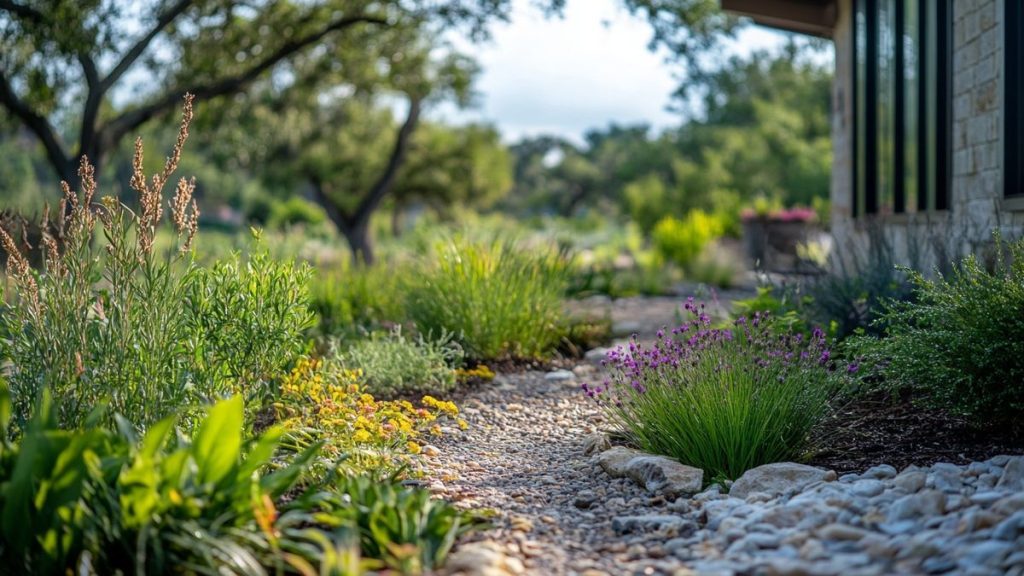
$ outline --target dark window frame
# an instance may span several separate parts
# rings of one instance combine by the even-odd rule
[[[1019,1],[1006,1],[1005,6],[1006,15],[1004,29],[1005,52],[1004,57],[1004,111],[1005,117],[1003,151],[1004,183],[1004,198],[1024,198],[1024,151],[1021,146],[1024,142],[1024,106],[1020,101],[1022,93],[1021,88],[1024,81],[1024,43],[1019,35],[1024,29],[1024,8]]]
[[[952,174],[952,151],[950,146],[952,129],[952,87],[950,81],[952,62],[951,40],[952,36],[951,0],[921,0],[917,5],[918,17],[917,122],[917,185],[915,210],[919,212],[948,210],[949,206],[949,191]],[[852,92],[853,96],[852,151],[853,196],[852,213],[854,217],[879,214],[878,100],[879,52],[879,0],[855,0],[852,21]],[[893,214],[908,212],[905,177],[906,153],[900,139],[905,137],[906,119],[905,76],[897,77],[893,87],[894,114],[893,147]],[[906,56],[903,38],[905,26],[906,6],[902,0],[892,3],[895,10],[894,51],[894,69],[903,71]],[[863,118],[859,96],[861,76],[858,16],[864,14],[864,89]],[[936,96],[934,110],[930,110],[926,94],[933,90]],[[931,38],[932,30],[929,25],[930,10],[934,10],[935,38]],[[930,42],[935,42],[935,61],[931,62]],[[1021,167],[1020,182],[1024,185],[1024,162],[1017,161]],[[934,158],[929,152],[930,138],[934,138]],[[861,143],[861,123],[864,123],[863,139]],[[1017,136],[1024,142],[1024,130]],[[932,177],[935,184],[929,188],[928,183]],[[860,154],[863,145],[863,170]],[[1024,109],[1020,112],[1024,126]],[[933,65],[934,73],[928,74]]]

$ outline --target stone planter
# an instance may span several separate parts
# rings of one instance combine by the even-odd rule
[[[743,236],[746,253],[759,269],[771,271],[794,271],[798,266],[797,246],[817,236],[820,232],[817,225],[808,221],[781,220],[770,217],[755,217],[743,220]]]

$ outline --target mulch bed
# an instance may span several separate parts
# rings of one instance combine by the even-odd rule
[[[960,465],[973,461],[985,460],[1000,454],[1024,454],[1024,438],[1006,429],[991,427],[980,428],[963,419],[939,410],[926,408],[914,402],[909,393],[896,396],[885,393],[875,393],[858,398],[840,409],[820,426],[813,443],[818,447],[808,462],[812,465],[832,469],[839,473],[860,473],[875,465],[888,464],[900,469],[910,465],[927,466],[939,462],[949,462]]]

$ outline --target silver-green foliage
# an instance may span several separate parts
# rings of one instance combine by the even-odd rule
[[[414,340],[402,334],[397,328],[388,334],[375,333],[368,338],[355,341],[340,354],[341,363],[346,369],[361,370],[370,394],[387,397],[410,393],[427,393],[436,394],[450,391],[457,384],[454,369],[462,364],[464,357],[463,350],[447,338],[433,339],[421,337]]]

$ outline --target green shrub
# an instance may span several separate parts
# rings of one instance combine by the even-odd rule
[[[322,207],[297,196],[292,196],[285,200],[272,203],[266,222],[267,227],[278,229],[298,225],[318,225],[326,222],[326,215]]]
[[[685,218],[681,220],[671,216],[666,216],[659,221],[652,232],[652,242],[659,253],[668,261],[674,262],[685,271],[711,241],[721,236],[724,232],[724,224],[720,219],[699,209],[690,211]]]
[[[61,208],[62,246],[49,236],[43,238],[44,270],[33,270],[8,234],[0,229],[0,240],[8,254],[8,272],[16,289],[6,295],[0,309],[1,352],[14,398],[18,425],[24,425],[42,387],[49,387],[57,398],[60,423],[71,428],[80,425],[95,407],[105,404],[140,427],[244,388],[247,393],[257,392],[265,380],[284,369],[302,343],[301,332],[308,316],[304,284],[308,271],[288,263],[276,263],[259,254],[243,265],[238,259],[207,270],[196,265],[190,248],[196,234],[198,215],[192,198],[195,183],[181,178],[169,206],[175,244],[165,252],[154,247],[163,218],[163,188],[176,168],[192,110],[188,101],[180,138],[163,171],[149,179],[141,172],[142,144],[137,142],[132,185],[139,194],[139,208],[135,211],[107,196],[100,207],[93,205],[96,188],[92,167],[84,160],[79,171],[83,188],[78,196],[65,187],[66,210]]]
[[[751,319],[740,319],[732,329],[712,329],[710,318],[689,300],[685,307],[691,319],[670,333],[660,332],[657,344],[649,348],[635,342],[608,353],[611,377],[600,386],[584,385],[585,393],[597,399],[611,421],[617,425],[630,441],[645,451],[667,455],[706,471],[709,480],[735,479],[748,469],[764,464],[798,458],[805,448],[811,430],[825,414],[833,385],[829,368],[830,358],[823,334],[817,330],[809,342],[800,335],[779,337],[769,316],[756,315]]]
[[[339,267],[318,271],[311,284],[312,305],[318,321],[318,331],[321,335],[351,338],[365,335],[389,323],[401,323],[405,318],[401,280],[404,273],[402,267],[396,270],[396,266],[354,266],[346,262]]]
[[[245,260],[237,254],[210,267],[195,269],[188,285],[187,319],[195,341],[190,346],[198,381],[217,383],[216,389],[227,388],[263,400],[269,391],[265,384],[280,376],[305,349],[305,330],[313,325],[314,316],[309,306],[308,287],[311,270],[307,265],[300,266],[291,261],[280,262],[271,258],[260,244]]]
[[[361,371],[368,391],[372,394],[387,397],[392,397],[414,393],[443,393],[452,390],[456,383],[455,369],[461,366],[464,352],[457,346],[451,345],[447,338],[433,339],[421,337],[413,341],[397,328],[386,334],[376,333],[367,338],[355,341],[340,353],[340,363],[345,369]]]
[[[916,272],[908,272],[914,288],[915,302],[890,301],[878,319],[885,332],[881,338],[863,336],[850,340],[849,354],[860,357],[868,375],[882,374],[886,387],[921,390],[930,403],[984,422],[993,422],[1020,427],[1020,416],[1024,407],[1024,299],[1024,240],[1006,244],[997,236],[997,257],[991,272],[973,257],[967,258],[954,268],[950,276],[930,280]]]
[[[191,441],[174,434],[175,418],[163,419],[139,439],[129,423],[120,421],[116,432],[100,427],[72,430],[58,430],[55,410],[48,393],[43,395],[43,402],[19,441],[0,436],[0,563],[11,573],[163,574],[167,573],[226,574],[310,573],[316,565],[335,574],[356,576],[385,566],[409,575],[441,566],[455,538],[478,525],[477,518],[443,501],[432,499],[428,490],[401,487],[396,478],[330,476],[320,483],[307,484],[319,448],[318,444],[290,457],[278,450],[285,436],[282,428],[273,428],[252,442],[243,440],[243,401],[238,397],[215,404],[201,420]],[[0,416],[11,416],[9,396],[4,389],[0,390]],[[7,422],[0,419],[0,431],[7,430]]]
[[[567,286],[568,267],[564,253],[551,249],[525,248],[510,241],[484,243],[455,240],[438,245],[434,254],[436,262],[425,267],[411,281],[406,303],[409,316],[416,324],[421,333],[434,334],[451,333],[472,360],[486,360],[502,358],[536,358],[546,356],[554,350],[562,337],[557,327],[562,325],[562,296]]]
[[[757,314],[768,314],[773,318],[772,323],[773,328],[793,333],[801,333],[808,336],[811,334],[811,327],[806,316],[806,308],[810,301],[809,297],[800,295],[800,284],[779,286],[765,285],[757,287],[757,295],[752,298],[733,301],[733,316],[737,318],[742,317],[751,317]]]

